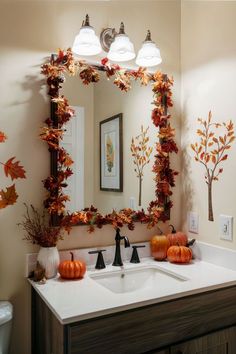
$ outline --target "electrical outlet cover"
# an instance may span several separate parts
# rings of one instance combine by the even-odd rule
[[[232,216],[224,215],[220,215],[219,221],[220,223],[220,238],[224,240],[231,241],[233,240],[233,218]]]
[[[188,231],[192,233],[198,234],[199,222],[199,217],[198,213],[194,212],[189,212],[188,215]]]

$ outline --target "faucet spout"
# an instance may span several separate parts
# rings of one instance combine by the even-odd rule
[[[120,244],[121,240],[124,240],[124,246],[125,248],[130,247],[130,243],[128,237],[126,236],[121,236],[120,234],[120,230],[118,227],[116,230],[116,234],[115,238],[116,244],[115,255],[114,260],[112,265],[115,266],[122,266],[123,264],[121,256],[120,248]]]
[[[122,238],[124,239],[124,246],[125,248],[130,247],[130,244],[129,240],[127,236],[123,236]]]

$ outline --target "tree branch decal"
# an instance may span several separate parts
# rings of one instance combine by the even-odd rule
[[[143,172],[144,168],[150,161],[150,156],[153,150],[153,148],[147,145],[149,141],[149,136],[148,138],[147,133],[149,128],[148,126],[145,130],[142,124],[141,129],[141,133],[137,136],[134,138],[132,138],[130,149],[132,154],[133,160],[133,162],[135,166],[134,170],[138,179],[139,179],[139,192],[138,205],[141,206],[142,194],[142,183],[144,174]]]
[[[200,142],[196,142],[190,146],[194,152],[195,161],[196,161],[203,165],[205,170],[205,181],[208,187],[208,221],[214,221],[212,198],[212,185],[213,181],[218,181],[219,175],[223,173],[223,168],[220,166],[223,161],[227,160],[228,156],[227,152],[231,147],[231,145],[235,139],[233,122],[231,120],[227,123],[216,123],[212,122],[212,115],[211,110],[208,115],[208,119],[204,120],[200,118],[197,119],[201,126],[201,129],[197,129],[197,134],[200,138]],[[214,130],[219,128],[223,128],[225,132],[222,136],[220,135],[216,136]]]
[[[23,166],[19,165],[20,161],[12,161],[16,158],[15,157],[11,157],[8,161],[4,163],[0,161],[0,163],[3,167],[5,176],[10,177],[12,181],[19,178],[21,179],[26,178],[25,173]],[[15,184],[10,185],[12,186],[6,187],[6,190],[0,189],[0,209],[6,208],[8,206],[15,204],[19,195],[16,192]],[[7,137],[4,133],[4,132],[0,131],[0,143],[4,143],[7,139]]]

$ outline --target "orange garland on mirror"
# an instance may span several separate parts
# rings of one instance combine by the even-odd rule
[[[40,136],[48,145],[50,151],[54,154],[54,158],[57,162],[57,171],[51,174],[47,179],[43,181],[45,187],[48,192],[48,196],[44,202],[45,207],[51,215],[60,216],[60,224],[69,232],[72,225],[89,225],[89,232],[93,232],[96,225],[99,228],[106,224],[111,224],[115,227],[121,227],[126,224],[130,230],[134,230],[134,222],[138,221],[143,223],[147,223],[149,228],[153,227],[160,221],[166,221],[169,217],[169,212],[172,205],[170,198],[172,194],[171,187],[175,187],[175,177],[178,173],[170,168],[169,154],[173,152],[177,153],[178,149],[174,140],[174,130],[169,123],[170,115],[166,110],[173,105],[171,88],[173,84],[173,80],[159,72],[152,74],[148,73],[146,69],[141,67],[136,70],[126,70],[121,68],[116,64],[110,64],[107,58],[102,59],[100,70],[104,71],[108,78],[113,77],[113,82],[119,89],[127,92],[131,87],[131,80],[140,80],[140,84],[146,86],[150,81],[154,95],[154,103],[155,107],[152,112],[152,119],[153,123],[158,129],[158,136],[159,140],[156,144],[155,162],[152,170],[155,174],[156,191],[155,189],[156,200],[150,202],[147,212],[141,211],[135,211],[129,208],[123,209],[119,212],[113,210],[112,213],[105,215],[100,214],[95,207],[92,206],[83,210],[69,214],[65,214],[65,204],[70,198],[63,192],[63,188],[67,185],[66,181],[73,173],[70,167],[73,163],[72,159],[66,151],[60,146],[59,142],[63,136],[64,130],[63,126],[72,118],[74,113],[67,100],[64,96],[60,95],[60,89],[65,79],[65,71],[71,76],[78,75],[85,85],[99,81],[99,76],[98,67],[89,65],[86,62],[74,59],[71,49],[65,51],[59,50],[58,55],[51,58],[50,62],[42,65],[42,73],[47,77],[48,94],[51,98],[52,107],[56,117],[56,122],[49,118],[45,120],[46,125],[42,128]]]

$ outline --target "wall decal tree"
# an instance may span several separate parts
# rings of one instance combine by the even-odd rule
[[[153,148],[147,145],[149,141],[149,136],[148,138],[147,133],[149,128],[148,126],[145,130],[142,125],[141,125],[141,133],[137,136],[133,138],[132,139],[130,147],[133,159],[133,162],[135,166],[134,170],[138,179],[139,179],[139,192],[138,205],[141,206],[142,196],[142,184],[144,173],[144,168],[150,161],[150,156],[153,150]]]
[[[20,178],[26,178],[25,176],[25,172],[24,168],[20,165],[19,166],[20,161],[12,161],[16,158],[15,157],[11,157],[8,161],[4,163],[0,161],[0,163],[3,167],[5,176],[9,177],[13,180]],[[6,187],[6,190],[2,189],[0,189],[0,209],[6,208],[7,206],[15,204],[17,200],[18,196],[17,192],[16,191],[15,184],[10,185],[12,186]],[[7,139],[7,137],[4,133],[4,132],[0,131],[0,143],[4,143]]]
[[[231,145],[235,139],[233,122],[231,120],[227,123],[216,123],[212,122],[212,114],[209,110],[208,119],[204,120],[198,117],[198,121],[201,125],[201,129],[197,129],[197,134],[200,138],[200,142],[196,142],[190,145],[194,153],[195,161],[199,162],[204,166],[205,170],[205,181],[208,187],[208,221],[214,221],[212,198],[212,185],[213,181],[218,181],[219,175],[223,173],[223,168],[218,166],[224,161],[227,160],[228,156],[227,152],[231,147]],[[216,135],[216,130],[220,128],[224,129],[224,135]]]

